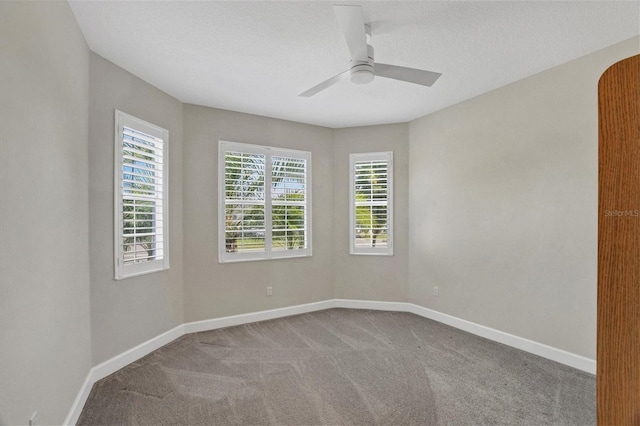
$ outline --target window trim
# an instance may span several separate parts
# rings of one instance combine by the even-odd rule
[[[310,257],[312,256],[312,153],[307,151],[276,147],[219,140],[218,145],[218,245],[218,263],[228,263]],[[227,253],[226,248],[225,229],[226,225],[225,210],[225,151],[235,151],[252,154],[265,155],[265,251],[253,253]],[[289,156],[306,160],[306,185],[307,189],[306,196],[306,230],[305,235],[307,247],[290,252],[286,250],[280,251],[274,251],[271,246],[272,236],[272,211],[271,188],[272,171],[271,160],[272,156]]]
[[[394,252],[393,245],[393,224],[394,220],[393,211],[393,174],[393,151],[387,151],[385,152],[353,153],[349,156],[349,239],[349,253],[352,255],[367,255],[392,256]],[[387,246],[374,248],[370,247],[355,247],[355,231],[356,227],[355,208],[355,166],[357,162],[365,162],[368,161],[387,161],[387,214],[388,218],[387,229]]]
[[[169,134],[168,130],[115,109],[114,162],[114,279],[119,280],[169,269],[170,265],[169,222]],[[162,259],[155,259],[147,262],[134,264],[123,264],[122,260],[123,232],[122,220],[123,210],[122,184],[123,130],[125,126],[161,139],[163,140],[162,161],[164,165],[162,183],[163,187],[162,194],[163,205],[162,218],[163,222],[162,231],[163,242],[162,247],[163,252]]]

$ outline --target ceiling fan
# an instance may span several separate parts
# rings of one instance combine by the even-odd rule
[[[377,76],[393,79],[430,87],[440,77],[441,73],[374,62],[374,49],[368,42],[371,37],[371,26],[364,23],[364,15],[362,6],[344,5],[334,5],[333,7],[340,27],[343,33],[351,55],[350,68],[298,95],[302,97],[310,97],[344,79],[349,76],[352,83],[361,84],[370,83]]]

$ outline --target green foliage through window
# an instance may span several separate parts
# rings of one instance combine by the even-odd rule
[[[162,141],[158,139],[124,126],[123,132],[122,163],[122,228],[123,264],[145,262],[162,257],[162,232],[158,232],[158,227],[162,225],[162,219],[163,166],[161,153],[162,147]]]
[[[387,225],[388,221],[387,200],[388,183],[387,176],[387,161],[364,161],[355,163],[355,246],[385,247],[387,243]]]
[[[362,153],[350,155],[350,193],[351,197],[350,218],[351,229],[350,234],[350,254],[370,254],[393,255],[392,234],[392,214],[393,170],[392,166],[393,152],[381,152],[379,153]]]
[[[268,258],[267,253],[276,257],[286,257],[288,253],[307,250],[309,246],[308,187],[308,159],[303,156],[272,153],[270,150],[257,148],[242,150],[242,144],[225,143],[233,146],[221,150],[224,160],[224,249],[227,259],[234,254],[252,254]],[[275,256],[278,252],[283,254]]]

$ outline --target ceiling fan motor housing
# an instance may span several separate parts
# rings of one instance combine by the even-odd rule
[[[362,61],[352,60],[351,63],[352,65],[350,69],[350,78],[351,82],[358,84],[363,84],[370,83],[374,78],[374,49],[371,45],[367,44],[367,61]]]

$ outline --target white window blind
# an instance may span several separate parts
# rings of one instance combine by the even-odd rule
[[[272,223],[272,236],[273,250],[277,251],[290,250],[306,250],[307,210],[307,160],[295,157],[281,156],[271,156],[271,177]]]
[[[225,198],[225,227],[224,231],[225,241],[225,252],[230,253],[236,253],[240,252],[249,253],[265,253],[266,248],[265,241],[266,232],[265,227],[265,155],[236,151],[225,151],[224,156],[225,161],[224,170]]]
[[[392,199],[393,189],[393,152],[373,153],[350,154],[350,254],[393,255],[393,203]]]
[[[116,120],[115,221],[115,277],[118,279],[169,268],[168,243],[168,208],[167,167],[166,144],[168,140],[168,134],[166,130],[116,110]]]
[[[311,255],[310,214],[310,152],[291,150],[221,141],[219,145],[219,165],[220,169],[219,208],[224,214],[219,216],[219,262],[225,262],[307,256]]]

